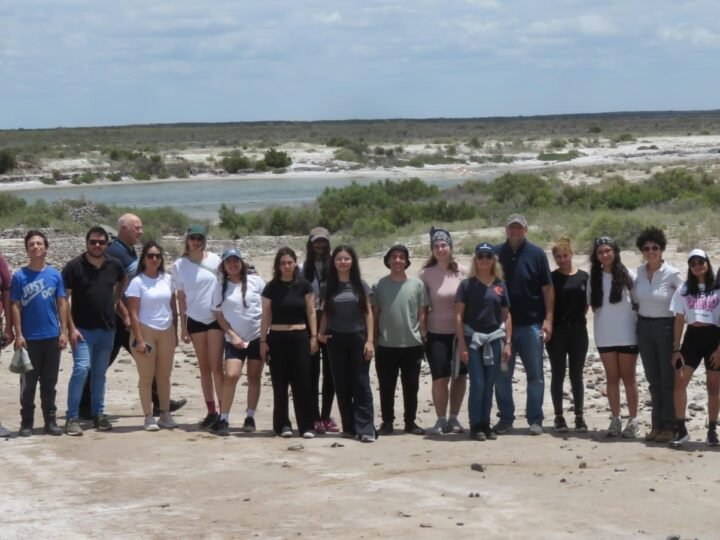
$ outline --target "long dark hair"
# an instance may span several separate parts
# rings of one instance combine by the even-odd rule
[[[590,303],[593,308],[598,308],[602,306],[603,300],[603,273],[602,266],[597,256],[597,251],[599,247],[606,245],[612,248],[614,253],[614,258],[611,271],[612,279],[609,300],[611,304],[619,303],[622,299],[622,291],[625,286],[629,292],[633,287],[633,282],[628,270],[622,262],[619,247],[615,241],[609,237],[599,237],[594,240],[593,245],[593,249],[590,256],[591,270],[590,274],[591,294]]]
[[[280,261],[283,256],[290,256],[297,264],[297,256],[294,250],[287,246],[282,246],[278,251],[275,257],[273,265],[273,281],[282,281],[282,275],[280,267]],[[296,282],[299,276],[298,266],[296,265],[294,270],[293,281]]]
[[[240,257],[238,257],[240,264],[240,273],[239,278],[240,278],[243,307],[248,308],[246,301],[246,299],[248,267],[244,260]],[[221,275],[222,282],[221,291],[221,298],[220,303],[215,307],[220,307],[224,301],[226,292],[228,287],[229,275],[225,268],[225,260],[219,264],[219,271]]]
[[[164,251],[162,247],[154,240],[150,240],[143,246],[139,260],[138,265],[137,274],[144,273],[146,267],[145,263],[146,257],[147,252],[152,248],[157,248],[160,252],[161,257],[160,260],[160,265],[158,269],[159,273],[161,274],[165,273],[165,268]]]
[[[706,270],[703,275],[703,282],[706,288],[706,292],[720,288],[720,284],[714,275],[712,266],[709,259],[705,259],[706,265]],[[688,261],[688,267],[685,290],[683,295],[700,295],[699,281],[695,275],[693,274],[689,265],[690,261]],[[720,278],[720,273],[717,277]]]
[[[324,296],[324,316],[331,316],[333,309],[333,298],[339,291],[340,285],[337,268],[335,267],[334,260],[338,253],[345,252],[349,254],[352,260],[349,277],[351,286],[353,290],[358,297],[358,302],[362,312],[367,314],[367,296],[362,281],[358,258],[356,253],[352,246],[346,245],[339,245],[332,251],[326,288]]]
[[[323,261],[323,263],[320,275],[317,275],[316,264],[315,266],[316,258],[312,240],[308,239],[306,246],[306,259],[303,264],[303,268],[302,273],[306,280],[312,283],[316,277],[319,283],[321,285],[327,281],[331,265],[332,256],[328,257]],[[328,252],[331,248],[329,240],[327,242]]]

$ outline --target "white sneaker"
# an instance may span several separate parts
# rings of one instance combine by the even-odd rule
[[[607,437],[617,437],[621,436],[622,426],[621,420],[618,416],[617,418],[612,418],[609,426],[607,432]]]
[[[12,432],[0,424],[0,438],[3,438],[10,437],[11,433]]]
[[[291,438],[293,433],[292,430],[289,426],[286,426],[281,429],[280,437],[285,438]]]
[[[448,426],[448,422],[443,418],[438,418],[436,422],[433,427],[428,430],[428,435],[441,435],[445,433]]]
[[[375,441],[376,439],[374,435],[364,434],[361,437],[361,442],[368,443],[376,442]]]
[[[178,427],[178,424],[174,420],[170,412],[162,412],[157,423],[158,427],[169,429],[173,429]]]
[[[315,432],[313,431],[307,431],[303,433],[303,438],[306,439],[313,439],[315,436]]]
[[[543,432],[542,426],[539,424],[535,423],[530,425],[529,430],[529,434],[535,436],[541,435]]]
[[[159,427],[155,419],[152,415],[149,415],[145,417],[144,426],[144,430],[147,431],[159,431]]]
[[[622,438],[637,438],[639,430],[639,426],[637,420],[634,418],[630,418],[627,423],[622,433]]]
[[[464,428],[456,417],[450,417],[447,424],[447,428],[448,432],[455,433],[464,433]]]

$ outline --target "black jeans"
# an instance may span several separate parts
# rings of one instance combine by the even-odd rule
[[[366,435],[374,435],[375,430],[373,421],[374,417],[372,391],[370,385],[369,368],[370,362],[364,359],[364,345],[367,338],[364,333],[343,333],[331,332],[332,336],[327,346],[341,418],[343,432],[359,436]]]
[[[551,340],[546,345],[551,367],[551,394],[555,415],[563,415],[563,388],[567,366],[569,365],[569,371],[571,387],[573,397],[575,414],[579,416],[583,414],[584,402],[584,394],[583,371],[589,344],[586,324],[578,323],[576,324],[563,324],[554,326]]]
[[[311,359],[311,391],[313,398],[313,415],[315,419],[326,419],[330,417],[335,393],[334,383],[330,366],[328,355],[328,349],[325,345],[321,345],[318,351]],[[321,404],[321,408],[318,404],[318,394],[322,391]],[[322,371],[322,387],[320,390],[320,377]]]
[[[288,387],[292,389],[293,401],[298,430],[301,433],[313,430],[312,403],[312,396],[310,390],[310,344],[309,335],[305,329],[295,331],[270,331],[267,338],[270,358],[270,371],[274,397],[273,418],[273,429],[279,435],[284,427],[291,427],[288,411],[289,402]]]
[[[45,422],[56,419],[56,387],[60,363],[61,351],[58,345],[58,337],[40,340],[27,340],[27,351],[34,369],[21,376],[21,419],[22,425],[32,427],[34,421],[35,399],[37,384],[40,383],[41,405]]]
[[[376,350],[376,368],[380,389],[381,411],[383,423],[391,423],[395,420],[394,409],[394,403],[398,374],[400,373],[403,394],[404,410],[404,421],[407,426],[415,421],[417,411],[420,369],[423,352],[423,345],[414,347],[398,348],[378,346]]]

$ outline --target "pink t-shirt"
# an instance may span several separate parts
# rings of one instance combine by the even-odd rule
[[[425,284],[430,300],[430,309],[427,320],[427,328],[429,332],[439,334],[455,334],[455,294],[463,278],[467,272],[467,267],[459,265],[458,272],[454,274],[442,271],[437,265],[420,270],[418,278]]]

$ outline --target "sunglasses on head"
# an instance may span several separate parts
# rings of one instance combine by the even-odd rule
[[[594,240],[594,246],[597,247],[603,245],[609,245],[614,243],[612,238],[607,236],[601,236],[603,237],[599,237]]]
[[[88,242],[88,244],[93,245],[103,246],[107,244],[107,241],[103,239],[89,239]]]
[[[162,259],[162,254],[160,253],[146,253],[146,258],[151,259],[155,259],[159,260]]]
[[[656,245],[646,245],[641,248],[641,252],[658,251],[661,249],[660,246]]]

